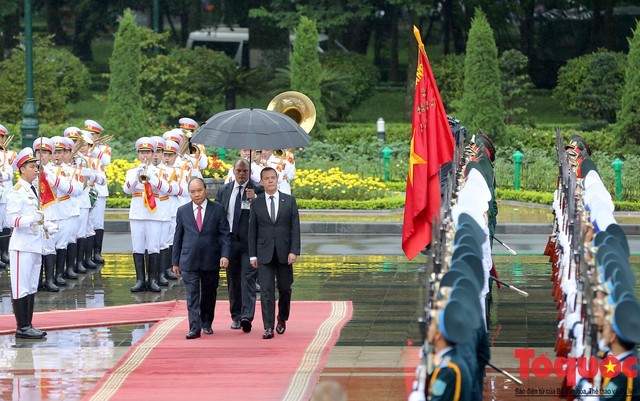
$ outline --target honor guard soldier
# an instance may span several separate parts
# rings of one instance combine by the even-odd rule
[[[163,241],[166,245],[166,249],[161,250],[161,267],[164,271],[164,274],[167,279],[173,280],[177,279],[172,270],[172,265],[171,261],[173,246],[173,241],[175,232],[177,211],[178,207],[185,203],[190,199],[188,189],[188,183],[184,174],[184,170],[174,167],[179,149],[179,144],[171,140],[166,140],[164,149],[163,150],[164,170],[170,184],[175,184],[178,188],[178,192],[169,196],[169,206],[171,209],[171,219],[168,223],[168,229],[163,228]]]
[[[34,305],[39,279],[45,230],[50,233],[54,233],[57,229],[56,225],[45,220],[44,213],[39,207],[40,203],[39,194],[34,185],[39,173],[37,161],[31,148],[25,148],[18,153],[15,162],[15,167],[20,173],[20,178],[17,183],[7,194],[7,218],[9,223],[14,229],[9,243],[12,296],[12,303],[17,325],[16,338],[38,339],[43,338],[47,333],[32,327],[32,320]]]
[[[475,313],[476,309],[471,303],[471,298],[463,295],[465,291],[455,286],[449,294],[449,298],[442,301],[445,305],[437,310],[431,311],[432,316],[427,335],[428,342],[432,344],[434,353],[432,370],[429,374],[428,385],[426,389],[426,394],[431,401],[467,401],[471,400],[472,378],[467,364],[460,355],[457,348],[457,344],[471,343],[473,338],[473,331],[480,327],[480,317]]]
[[[156,148],[155,142],[150,137],[142,137],[136,141],[136,148],[140,162],[139,166],[127,171],[123,189],[126,194],[132,195],[129,217],[130,222],[134,264],[136,272],[136,284],[130,289],[133,293],[147,290],[155,292],[162,291],[158,285],[158,274],[160,267],[160,250],[162,239],[163,222],[171,221],[171,210],[168,203],[169,195],[180,192],[176,183],[171,184],[161,176],[161,170],[152,164],[153,154]],[[146,266],[146,281],[145,277],[145,252],[148,252],[148,262]]]
[[[13,187],[13,169],[12,164],[15,159],[15,152],[7,148],[12,136],[7,139],[8,131],[4,125],[0,124],[0,221],[2,225],[0,228],[1,232],[0,237],[0,268],[6,268],[9,263],[8,247],[10,234],[10,229],[6,220],[6,193]]]
[[[97,191],[97,198],[93,207],[90,212],[90,219],[95,235],[88,242],[89,244],[93,243],[93,247],[88,249],[87,254],[92,255],[91,260],[95,263],[100,264],[104,264],[104,259],[101,254],[104,235],[104,221],[106,206],[106,199],[109,195],[108,186],[106,175],[104,184],[96,183],[93,188]],[[104,173],[106,168],[111,162],[111,148],[106,142],[110,139],[109,136],[101,136],[104,129],[100,124],[93,120],[86,120],[84,124],[87,131],[91,132],[94,146],[90,153],[91,157],[97,161],[93,168]]]
[[[51,138],[54,148],[54,152],[52,156],[52,161],[49,165],[55,180],[54,185],[57,197],[56,214],[58,219],[57,223],[60,229],[55,236],[55,284],[58,286],[66,286],[66,282],[63,277],[65,276],[65,265],[67,258],[67,248],[72,237],[75,242],[76,225],[71,220],[75,209],[77,212],[75,219],[76,223],[79,214],[79,208],[76,202],[76,207],[73,206],[74,202],[82,192],[82,187],[79,182],[73,182],[68,166],[65,162],[65,153],[68,148],[69,155],[74,144],[70,139],[59,136],[55,136]],[[70,273],[75,274],[72,267]]]

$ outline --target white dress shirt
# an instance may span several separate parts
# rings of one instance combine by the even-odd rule
[[[207,205],[208,200],[205,198],[204,202],[200,205],[202,208],[201,212],[202,222],[204,222],[205,213]],[[193,209],[194,217],[197,223],[198,206],[193,201],[192,206],[193,204]]]
[[[271,216],[271,201],[270,197],[273,196],[274,198],[275,212],[275,216],[273,216],[273,220],[275,220],[278,214],[279,204],[279,191],[277,191],[272,195],[270,195],[265,192],[266,206],[268,215]]]

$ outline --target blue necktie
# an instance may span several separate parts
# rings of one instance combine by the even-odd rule
[[[234,212],[234,218],[233,229],[232,227],[233,232],[237,232],[237,226],[241,212],[241,206],[242,190],[243,186],[239,186],[235,201]]]

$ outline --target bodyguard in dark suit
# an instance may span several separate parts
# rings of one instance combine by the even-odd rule
[[[256,293],[256,281],[257,271],[250,266],[248,242],[248,230],[251,201],[259,194],[264,193],[262,186],[248,182],[250,165],[246,159],[240,159],[234,164],[233,171],[235,179],[231,182],[219,187],[215,202],[221,203],[225,209],[231,232],[231,251],[229,265],[226,271],[230,309],[232,320],[231,329],[241,329],[241,320],[245,320],[243,330],[249,333],[255,313]]]
[[[275,287],[277,282],[279,297],[276,333],[284,334],[290,311],[291,293],[291,286],[293,282],[293,266],[300,252],[300,229],[298,209],[294,198],[277,190],[278,180],[277,172],[273,168],[267,167],[261,171],[261,182],[264,188],[265,194],[258,197],[251,205],[249,225],[249,250],[251,266],[258,269],[259,278],[261,287],[261,308],[265,331],[263,335],[264,340],[273,338],[273,329],[276,318],[275,313]]]
[[[214,316],[220,268],[227,268],[229,262],[230,248],[229,227],[224,209],[221,204],[209,201],[206,197],[206,191],[204,181],[199,178],[193,178],[189,184],[189,191],[192,201],[178,208],[176,220],[176,226],[172,259],[173,271],[176,276],[182,276],[185,287],[190,330],[186,336],[187,340],[200,337],[201,328],[205,334],[213,334],[212,325]]]

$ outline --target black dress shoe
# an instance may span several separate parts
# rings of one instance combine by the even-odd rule
[[[233,330],[237,330],[241,328],[241,324],[240,321],[236,320],[234,320],[231,325],[230,328]]]
[[[186,339],[193,339],[201,337],[200,330],[191,330],[193,331],[188,332],[186,336]]]
[[[212,329],[212,328],[207,327],[209,328],[203,328],[202,330],[204,334],[210,335],[214,333]]]
[[[247,333],[251,332],[252,326],[252,324],[250,320],[246,319],[242,319],[240,323],[240,325],[242,329],[243,332]]]
[[[286,330],[286,321],[278,319],[276,328],[276,332],[281,335],[282,334],[284,334]]]
[[[272,339],[274,337],[273,330],[274,329],[269,328],[264,330],[263,339]]]

